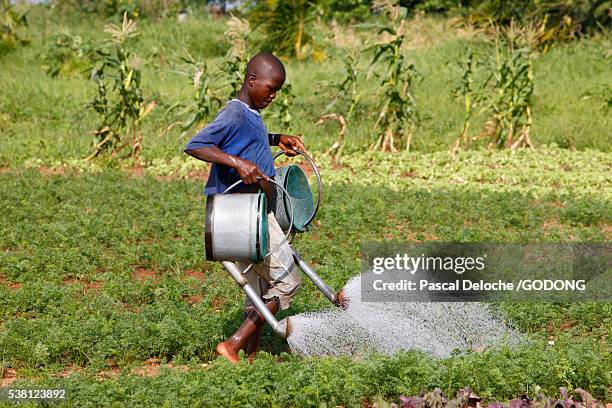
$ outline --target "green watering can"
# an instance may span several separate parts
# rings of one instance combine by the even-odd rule
[[[276,174],[275,178],[277,182],[277,196],[276,205],[274,209],[275,216],[283,231],[287,231],[291,228],[291,232],[302,233],[307,231],[309,225],[313,220],[317,213],[320,205],[322,192],[322,183],[320,173],[315,163],[307,154],[300,150],[296,150],[300,155],[304,156],[312,168],[317,180],[317,198],[315,202],[307,177],[303,170],[298,165],[288,165],[275,169]],[[291,207],[293,210],[293,221],[292,228],[290,221]],[[281,151],[274,156],[274,160],[285,153]],[[282,185],[282,189],[278,187]]]

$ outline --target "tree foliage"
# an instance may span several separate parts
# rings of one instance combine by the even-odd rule
[[[472,10],[471,15],[473,19],[492,20],[499,25],[508,25],[513,21],[518,21],[524,24],[545,21],[548,29],[561,29],[569,23],[575,32],[582,32],[602,26],[609,26],[612,21],[609,13],[610,9],[610,2],[606,0],[569,0],[565,1],[555,0],[543,0],[539,1],[523,0],[508,1],[498,0],[477,0],[468,2]]]
[[[249,19],[255,27],[261,29],[266,37],[264,47],[271,51],[283,56],[294,57],[298,60],[302,60],[305,55],[305,47],[312,39],[310,32],[310,24],[314,17],[315,2],[307,0],[288,0],[284,1],[274,0],[258,1],[249,14]]]
[[[79,35],[73,35],[68,32],[61,32],[51,36],[51,41],[42,55],[42,67],[51,77],[55,77],[75,71],[88,72],[91,68],[91,55],[95,47],[89,42],[85,40]]]
[[[29,42],[23,34],[23,28],[27,28],[27,21],[26,14],[17,12],[9,0],[3,0],[2,7],[0,14],[0,42],[10,47],[26,44]]]
[[[173,16],[180,10],[187,8],[193,10],[203,8],[206,2],[199,0],[107,0],[103,1],[95,0],[51,0],[49,5],[61,13],[96,14],[106,17],[121,19],[124,13],[133,19],[142,17],[149,18],[155,18]]]

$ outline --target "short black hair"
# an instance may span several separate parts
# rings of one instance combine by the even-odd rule
[[[286,75],[284,65],[275,55],[268,53],[258,53],[249,60],[246,70],[245,79],[248,79],[250,75],[265,76],[276,74],[282,75],[283,79]]]

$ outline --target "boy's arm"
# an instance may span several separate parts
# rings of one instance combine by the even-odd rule
[[[211,146],[194,149],[188,149],[184,152],[193,157],[207,162],[224,165],[235,169],[245,184],[252,184],[258,182],[257,178],[260,177],[265,180],[269,178],[258,168],[256,164],[248,160],[243,159],[239,157],[228,154],[224,152],[216,146]]]

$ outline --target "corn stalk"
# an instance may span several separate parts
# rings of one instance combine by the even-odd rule
[[[529,38],[530,32],[528,28],[518,28],[513,21],[510,26],[502,29],[496,28],[494,59],[489,60],[492,73],[492,84],[494,92],[489,99],[483,110],[489,112],[491,116],[487,123],[485,133],[491,137],[489,146],[515,149],[522,146],[533,147],[529,134],[532,123],[532,112],[534,87],[533,70],[533,54]]]
[[[385,15],[387,20],[385,24],[379,27],[379,34],[387,33],[388,39],[374,46],[374,57],[371,64],[373,67],[377,62],[383,66],[383,71],[380,84],[381,94],[378,117],[374,126],[379,132],[379,136],[370,148],[374,149],[397,151],[396,145],[403,143],[406,150],[410,150],[414,129],[418,126],[419,120],[416,102],[411,92],[411,88],[418,75],[414,66],[406,62],[401,50],[405,38],[405,34],[403,26],[407,12],[405,8],[399,6],[395,0],[376,0],[372,6],[375,12],[380,12]]]
[[[455,155],[461,146],[467,147],[467,136],[470,126],[470,122],[472,117],[474,100],[473,77],[474,72],[473,67],[474,63],[473,58],[473,53],[471,48],[467,47],[465,53],[465,59],[459,64],[463,69],[463,73],[461,78],[460,85],[455,90],[455,96],[459,96],[463,98],[465,112],[462,131],[451,149],[451,154]]]
[[[314,15],[315,2],[307,0],[264,0],[256,3],[249,15],[249,19],[256,28],[260,28],[265,36],[265,43],[264,48],[287,57],[294,56],[301,61],[305,56],[304,50],[306,45],[312,41],[312,37],[309,33],[309,28]]]
[[[289,132],[293,129],[291,125],[293,118],[290,112],[293,102],[296,96],[292,91],[292,87],[290,83],[286,83],[278,93],[277,99],[272,106],[271,111],[271,116],[280,122],[283,132]]]
[[[327,151],[327,153],[332,155],[336,159],[340,157],[348,129],[349,122],[353,116],[361,98],[362,92],[357,88],[358,78],[358,71],[357,66],[359,62],[359,50],[353,49],[346,54],[342,61],[343,62],[345,75],[343,80],[333,85],[336,90],[335,94],[331,102],[327,106],[325,111],[329,111],[336,106],[341,108],[334,112],[325,114],[320,117],[317,125],[325,122],[331,120],[338,122],[340,126],[339,134],[337,139]]]
[[[344,116],[336,113],[329,113],[321,116],[316,124],[317,125],[321,124],[327,121],[336,121],[340,126],[339,130],[339,134],[338,138],[333,144],[325,153],[332,155],[333,159],[339,159],[342,153],[344,145],[345,136],[347,132],[347,122]]]
[[[232,15],[227,24],[228,28],[224,33],[230,41],[231,45],[222,63],[211,73],[204,61],[198,60],[188,53],[186,57],[180,59],[189,65],[188,71],[173,71],[179,74],[189,76],[193,86],[193,101],[186,106],[180,101],[168,108],[165,115],[166,117],[176,109],[183,108],[178,114],[179,118],[189,115],[188,119],[178,121],[165,128],[165,133],[180,125],[182,133],[180,137],[184,137],[194,126],[200,126],[210,119],[223,102],[218,95],[220,90],[229,87],[232,97],[238,96],[248,61],[248,38],[250,31],[250,26],[248,21]]]
[[[489,147],[506,148],[515,149],[522,146],[533,147],[530,135],[532,116],[534,85],[533,67],[534,49],[538,43],[538,30],[532,27],[520,27],[513,21],[506,29],[492,24],[494,43],[494,52],[483,60],[475,60],[472,50],[468,47],[464,61],[460,65],[463,70],[461,81],[455,92],[455,96],[460,97],[465,105],[464,123],[460,135],[451,148],[451,154],[455,155],[460,148],[467,148],[471,142],[487,138]],[[469,136],[470,122],[474,115],[485,115],[486,121],[483,131],[474,136]],[[478,69],[485,70],[480,75],[485,78],[479,82],[474,79]]]
[[[200,127],[211,118],[221,105],[223,100],[217,95],[216,89],[213,84],[214,80],[214,76],[208,75],[207,65],[203,62],[195,59],[191,54],[187,54],[187,56],[180,58],[189,65],[190,69],[187,71],[173,71],[179,74],[189,77],[193,90],[193,101],[186,106],[180,101],[171,106],[166,112],[165,116],[167,116],[173,111],[177,109],[182,108],[178,114],[179,117],[189,117],[185,120],[180,120],[172,124],[166,128],[164,133],[169,131],[179,125],[182,132],[180,138],[184,137],[195,126]]]
[[[471,142],[475,141],[478,137],[469,137],[471,125],[471,121],[475,113],[475,109],[485,101],[486,89],[487,82],[477,83],[474,77],[481,62],[475,59],[473,50],[468,46],[466,47],[463,60],[458,64],[462,72],[460,82],[453,92],[453,96],[463,102],[465,112],[464,116],[462,129],[457,139],[451,148],[450,152],[454,157],[461,148],[467,148]]]
[[[229,86],[234,97],[238,95],[243,81],[246,70],[246,66],[248,62],[248,37],[250,33],[250,25],[247,20],[233,16],[227,21],[228,28],[224,33],[230,41],[231,46],[227,53],[223,62],[220,67],[219,74]]]
[[[89,160],[105,152],[110,152],[113,158],[125,149],[129,150],[128,156],[139,159],[143,141],[141,126],[144,119],[155,106],[154,102],[145,100],[142,96],[140,62],[127,45],[128,39],[137,35],[136,23],[128,19],[124,13],[122,25],[118,26],[110,24],[105,27],[105,31],[111,35],[111,40],[106,47],[97,50],[95,57],[97,61],[92,71],[92,77],[97,83],[98,93],[89,105],[101,118],[99,127],[94,133],[95,139],[93,152],[86,158]]]

